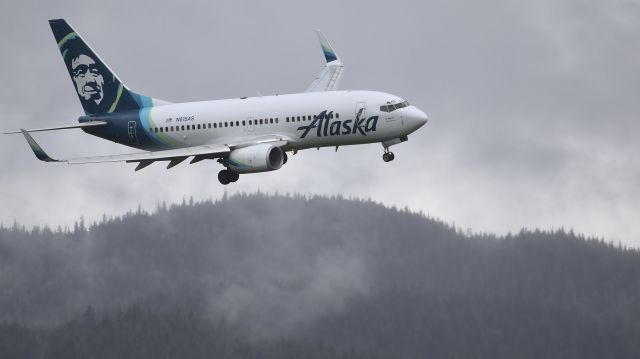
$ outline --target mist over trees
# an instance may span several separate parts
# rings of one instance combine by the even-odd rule
[[[80,220],[73,229],[23,228],[17,225],[0,228],[0,324],[0,356],[37,358],[80,357],[101,352],[106,357],[157,357],[166,352],[187,357],[360,357],[415,358],[419,357],[540,358],[639,357],[640,349],[640,256],[638,251],[562,230],[526,230],[506,236],[466,233],[428,216],[367,201],[335,198],[252,194],[203,202],[158,207],[152,214],[141,210],[87,225]]]

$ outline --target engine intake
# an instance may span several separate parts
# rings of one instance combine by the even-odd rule
[[[260,144],[236,149],[231,151],[227,159],[228,168],[234,172],[239,173],[255,173],[276,170],[282,167],[285,155],[281,148],[272,144]]]

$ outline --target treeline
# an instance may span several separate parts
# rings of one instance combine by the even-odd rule
[[[371,353],[393,358],[439,357],[514,358],[594,358],[599,357],[638,358],[640,351],[640,254],[637,250],[563,230],[526,230],[505,236],[469,233],[425,215],[404,209],[388,208],[374,202],[333,197],[272,196],[257,194],[235,196],[217,201],[160,206],[152,214],[141,210],[88,225],[80,222],[70,230],[24,229],[17,225],[0,228],[0,322],[14,323],[12,335],[49,337],[91,306],[97,318],[114,318],[119,309],[138,304],[149,316],[162,316],[179,308],[207,326],[226,322],[224,329],[264,345],[283,341],[294,347],[321,348],[339,353]],[[44,326],[52,328],[42,334],[38,328]]]
[[[83,316],[64,324],[48,328],[35,329],[16,324],[0,324],[0,354],[3,359],[83,359],[87,358],[102,359],[112,359],[203,358],[226,358],[230,359],[275,358],[345,359],[350,358],[359,359],[382,358],[376,355],[359,353],[353,351],[339,352],[326,346],[306,344],[289,340],[248,340],[236,330],[222,322],[215,323],[201,318],[193,314],[176,311],[160,313],[154,313],[137,306],[133,306],[109,316],[98,318],[90,306]]]

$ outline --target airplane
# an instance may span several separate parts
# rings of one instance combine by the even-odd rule
[[[303,149],[340,146],[381,143],[383,148],[383,160],[388,163],[396,157],[388,148],[408,140],[409,135],[428,122],[427,114],[400,97],[378,91],[351,91],[337,90],[344,70],[342,61],[321,32],[316,31],[326,62],[324,69],[303,93],[284,94],[197,102],[173,103],[153,98],[131,91],[63,18],[48,21],[86,115],[78,117],[78,124],[9,132],[5,134],[22,134],[37,158],[42,161],[75,164],[106,162],[137,163],[136,172],[158,161],[169,162],[166,168],[171,168],[191,157],[191,164],[204,160],[216,160],[225,167],[218,174],[219,182],[224,185],[237,181],[240,174],[256,173],[280,169],[288,160],[287,152],[294,154]],[[49,156],[29,133],[78,128],[92,135],[141,150],[137,153],[58,159]]]

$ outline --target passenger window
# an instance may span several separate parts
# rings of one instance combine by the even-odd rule
[[[239,121],[236,121],[236,126],[239,126]]]
[[[263,120],[261,118],[259,121],[260,126],[261,125],[263,124]]]
[[[228,127],[228,122],[224,122],[224,126],[225,128]]]
[[[234,125],[233,121],[230,121],[230,127],[233,127]]]
[[[243,127],[244,126],[246,125],[245,120],[242,121],[242,122]]]
[[[336,113],[336,119],[340,118],[339,117],[339,113]]]
[[[279,123],[279,119],[277,118],[275,119],[276,123]]]
[[[286,117],[285,121],[288,123],[289,121],[289,117]]]
[[[297,116],[297,122],[300,122],[300,116]]]
[[[160,130],[161,134],[163,132],[163,128],[161,126]]]
[[[273,118],[272,119],[271,117],[269,122],[272,124],[274,123]]]

